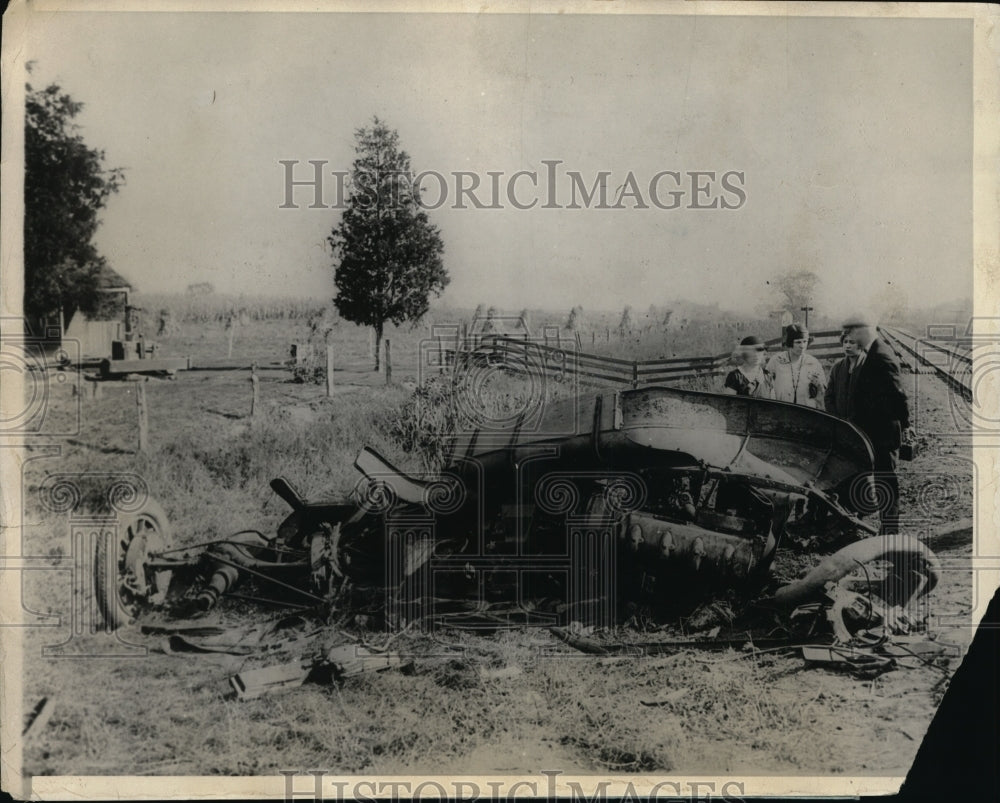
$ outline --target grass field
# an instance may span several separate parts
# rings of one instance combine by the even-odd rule
[[[641,312],[632,310],[624,323],[622,312],[580,311],[570,328],[570,312],[560,313],[546,310],[494,311],[437,307],[415,325],[387,326],[385,336],[393,342],[394,365],[406,366],[417,354],[419,341],[430,338],[432,327],[465,327],[478,332],[491,311],[496,315],[498,332],[524,332],[518,321],[522,313],[531,337],[540,342],[558,335],[560,345],[571,348],[577,343],[582,351],[615,357],[642,360],[726,353],[748,333],[770,339],[781,332],[774,320],[749,316],[739,319],[715,307],[690,309],[684,305],[666,305]],[[290,343],[323,343],[323,327],[330,328],[332,340],[350,364],[357,359],[365,363],[375,346],[372,331],[342,320],[324,299],[294,298],[279,300],[241,296],[211,296],[137,295],[135,303],[141,307],[142,331],[173,353],[214,359],[228,356],[230,321],[234,321],[233,356],[251,356],[263,361],[287,358]],[[819,318],[812,323],[815,332],[836,326],[835,321]],[[274,335],[280,331],[287,342],[274,341]]]
[[[55,703],[52,719],[25,745],[25,768],[32,774],[272,774],[281,769],[325,768],[345,773],[532,771],[769,774],[900,774],[907,769],[953,670],[936,666],[899,670],[866,682],[822,668],[806,668],[796,653],[702,653],[692,649],[657,658],[598,658],[574,652],[543,630],[519,629],[486,632],[404,633],[393,645],[414,654],[413,668],[351,679],[340,685],[311,685],[248,703],[226,698],[226,676],[254,665],[254,659],[157,653],[162,641],[126,627],[120,637],[149,650],[145,657],[92,657],[91,652],[124,649],[110,635],[88,633],[69,640],[75,658],[43,656],[42,647],[67,639],[71,608],[90,594],[88,585],[73,591],[60,573],[34,572],[25,579],[25,603],[35,611],[63,616],[60,628],[26,630],[24,699],[28,708],[45,695]],[[60,454],[29,453],[23,476],[29,513],[25,535],[26,554],[68,557],[73,549],[66,514],[46,512],[34,501],[47,476],[58,473],[138,473],[168,512],[177,543],[192,543],[250,527],[271,533],[288,509],[268,488],[270,478],[284,474],[307,496],[343,496],[358,479],[351,463],[362,446],[372,446],[404,470],[419,472],[429,465],[428,442],[441,427],[432,398],[416,395],[420,331],[391,330],[395,385],[370,371],[370,333],[343,323],[338,330],[334,398],[326,398],[321,385],[295,382],[287,369],[261,370],[262,420],[249,420],[250,390],[247,371],[194,371],[147,383],[151,450],[137,455],[135,391],[132,383],[105,383],[101,397],[72,395],[73,382],[54,385],[48,412],[51,424],[71,429],[80,409],[79,432],[62,442]],[[972,475],[966,453],[928,437],[919,460],[903,468],[904,504],[915,504],[930,477],[955,477],[960,497],[930,525],[970,510]],[[233,355],[267,363],[286,360],[289,343],[309,341],[308,320],[289,317],[245,323],[234,338]],[[208,320],[159,339],[164,352],[208,359],[227,355],[225,322]],[[969,615],[970,570],[951,570],[931,600],[956,617]],[[923,421],[944,426],[948,415],[948,388],[930,377],[919,389]],[[664,346],[653,336],[636,348],[637,356],[656,355]],[[948,546],[957,566],[972,553],[969,542]],[[272,611],[234,607],[234,617],[274,616]],[[968,640],[967,629],[942,634],[942,638]],[[360,633],[374,643],[385,643],[385,634]]]

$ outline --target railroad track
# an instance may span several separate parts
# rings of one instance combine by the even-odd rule
[[[972,397],[973,358],[970,343],[966,341],[938,341],[919,337],[896,327],[879,327],[880,333],[897,354],[901,365],[916,373],[936,374],[954,390],[968,399]]]

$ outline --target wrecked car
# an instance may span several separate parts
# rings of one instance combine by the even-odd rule
[[[371,449],[364,449],[354,463],[362,476],[348,499],[305,500],[286,478],[273,479],[271,487],[292,509],[273,536],[247,530],[206,543],[171,547],[167,517],[154,501],[119,526],[117,539],[99,545],[94,567],[97,601],[110,630],[158,608],[176,617],[199,616],[230,596],[320,612],[328,622],[364,617],[390,628],[429,624],[615,625],[639,613],[652,619],[689,614],[703,601],[725,597],[731,605],[793,612],[820,606],[839,641],[879,626],[903,633],[920,627],[917,602],[932,590],[940,575],[936,557],[922,543],[908,536],[879,537],[870,482],[873,457],[867,438],[849,423],[817,410],[776,401],[662,387],[600,392],[549,405],[534,421],[527,415],[502,425],[473,427],[455,437],[445,468],[431,477],[408,477]],[[800,578],[781,571],[781,558],[827,554]]]

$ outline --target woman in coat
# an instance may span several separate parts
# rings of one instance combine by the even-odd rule
[[[800,325],[792,324],[786,328],[783,342],[784,350],[771,357],[764,369],[773,383],[775,399],[815,408],[822,408],[827,381],[825,373],[818,360],[807,352],[809,341],[809,331]]]

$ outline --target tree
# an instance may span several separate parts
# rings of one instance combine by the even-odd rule
[[[215,292],[213,284],[209,282],[189,283],[186,288],[186,294],[195,296],[210,295]]]
[[[808,306],[814,300],[816,288],[820,281],[820,277],[812,271],[799,271],[797,272],[790,272],[774,278],[774,284],[777,289],[784,297],[785,306],[795,314],[803,307]]]
[[[618,330],[621,337],[624,337],[632,332],[634,326],[632,316],[632,309],[631,305],[626,305],[623,310],[622,316],[618,325]]]
[[[900,324],[905,322],[910,310],[908,294],[906,287],[890,282],[873,292],[870,300],[866,306],[874,313],[878,321]]]
[[[73,120],[83,108],[83,103],[75,101],[55,83],[38,90],[26,84],[24,251],[25,286],[24,309],[28,315],[46,316],[61,310],[67,319],[77,309],[93,314],[99,311],[103,299],[98,289],[98,279],[105,263],[92,241],[100,222],[98,215],[110,196],[125,182],[123,168],[106,169],[104,151],[88,147]]]
[[[400,149],[398,135],[375,116],[372,126],[356,130],[356,158],[352,167],[350,193],[341,218],[328,238],[336,262],[334,279],[338,292],[334,302],[343,319],[375,328],[375,370],[380,369],[379,353],[385,324],[419,320],[429,309],[430,295],[439,296],[449,280],[442,258],[444,247],[438,230],[429,220],[419,201],[419,188],[413,186],[409,155]]]

